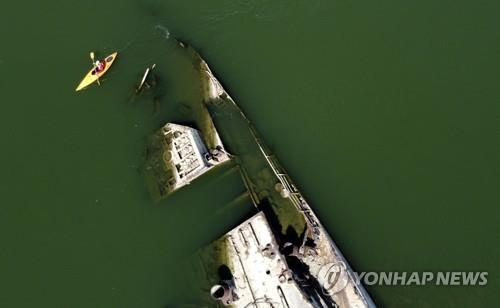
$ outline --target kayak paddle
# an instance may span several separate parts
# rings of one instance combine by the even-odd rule
[[[90,57],[92,61],[94,67],[94,71],[96,68],[95,61],[95,57],[94,52],[90,52]],[[97,76],[97,81],[98,85],[100,85],[100,82],[98,77]],[[97,75],[97,71],[95,71],[96,75]]]

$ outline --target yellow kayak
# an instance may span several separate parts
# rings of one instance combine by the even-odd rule
[[[106,57],[102,62],[103,66],[101,70],[97,71],[95,67],[90,70],[80,83],[76,89],[76,91],[82,90],[91,84],[95,82],[108,71],[111,66],[115,60],[117,56],[117,52],[114,52]]]

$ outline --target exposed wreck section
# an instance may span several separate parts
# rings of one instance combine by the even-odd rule
[[[262,142],[253,126],[212,73],[208,66],[194,50],[187,47],[199,64],[200,71],[205,94],[204,101],[224,141],[230,149],[240,166],[242,177],[256,206],[260,213],[235,229],[213,244],[223,241],[227,249],[219,249],[219,260],[224,260],[225,264],[210,264],[219,268],[225,268],[227,273],[223,275],[218,270],[218,277],[214,277],[206,272],[210,281],[217,280],[211,291],[212,296],[224,306],[237,307],[376,307],[363,286],[357,282],[353,271],[287,173]]]
[[[225,235],[221,240],[226,248],[227,255],[226,264],[219,266],[219,275],[224,276],[220,281],[211,288],[210,293],[213,298],[219,301],[224,305],[235,305],[239,307],[251,307],[257,305],[264,307],[314,307],[293,278],[293,274],[280,250],[264,214],[260,212]]]
[[[226,152],[219,138],[217,138],[218,143],[214,148],[208,149],[205,145],[199,131],[191,127],[170,123],[168,123],[157,132],[151,136],[146,155],[147,163],[145,170],[152,196],[156,200],[162,199],[182,187],[189,184],[193,180],[218,165],[229,160],[229,156]]]
[[[283,307],[287,308],[316,307],[376,307],[363,286],[359,284],[352,269],[288,174],[264,143],[251,123],[213,74],[206,63],[195,50],[181,43],[181,47],[188,53],[200,77],[201,95],[201,102],[193,100],[189,107],[193,114],[192,120],[197,128],[171,123],[166,124],[150,138],[146,153],[146,177],[154,199],[159,200],[181,188],[215,167],[228,161],[236,163],[233,169],[239,172],[247,191],[235,200],[234,205],[239,205],[241,200],[253,202],[257,213],[232,230],[202,249],[192,258],[187,276],[194,276],[190,281],[193,297],[189,299],[190,305],[199,300],[198,306],[209,307]]]

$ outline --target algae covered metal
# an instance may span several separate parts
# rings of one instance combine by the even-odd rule
[[[251,123],[225,90],[206,64],[197,53],[193,52],[193,56],[199,60],[199,67],[205,94],[204,101],[213,118],[222,138],[231,149],[232,153],[237,157],[250,191],[255,196],[254,201],[260,213],[257,217],[265,217],[266,227],[260,223],[258,228],[250,221],[242,224],[236,229],[245,230],[238,233],[244,244],[229,240],[227,253],[230,259],[240,255],[244,245],[247,249],[251,238],[258,242],[258,238],[268,236],[273,239],[272,250],[285,260],[281,269],[292,279],[284,278],[280,271],[272,270],[266,275],[252,270],[260,267],[265,261],[245,262],[239,257],[241,267],[246,269],[240,271],[235,268],[233,275],[247,276],[248,288],[260,295],[251,297],[240,297],[227,305],[233,307],[261,307],[262,302],[279,307],[376,307],[362,285],[358,281],[354,272],[290,177],[273,154],[269,151]],[[266,283],[269,274],[274,277],[276,284],[264,294],[260,294],[262,284]],[[235,284],[232,290],[237,294],[243,294],[248,291],[246,287]],[[263,254],[263,246],[258,249],[247,251],[244,255]],[[300,296],[293,289],[282,287],[283,282],[300,288]],[[233,240],[237,234],[233,231],[226,236]],[[308,305],[301,303],[302,297],[307,299]],[[258,283],[249,283],[257,279]]]

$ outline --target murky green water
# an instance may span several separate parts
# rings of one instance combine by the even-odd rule
[[[191,300],[184,286],[191,284],[180,263],[198,247],[218,237],[245,216],[251,207],[226,207],[245,190],[236,173],[221,169],[159,204],[151,203],[139,173],[146,136],[169,120],[182,120],[184,109],[175,107],[197,90],[186,67],[166,31],[196,46],[291,174],[356,271],[385,270],[490,271],[487,287],[367,287],[377,303],[391,307],[483,307],[497,302],[498,280],[499,155],[498,124],[500,119],[498,1],[427,1],[414,3],[359,1],[138,1],[118,1],[53,1],[4,3],[0,15],[0,31],[3,43],[0,52],[2,167],[0,218],[0,307],[176,307]],[[88,52],[95,51],[100,55],[119,50],[120,57],[101,85],[75,95],[74,89],[89,66]],[[162,87],[153,95],[160,103],[152,104],[153,97],[132,100],[133,87],[145,67],[156,62]]]

